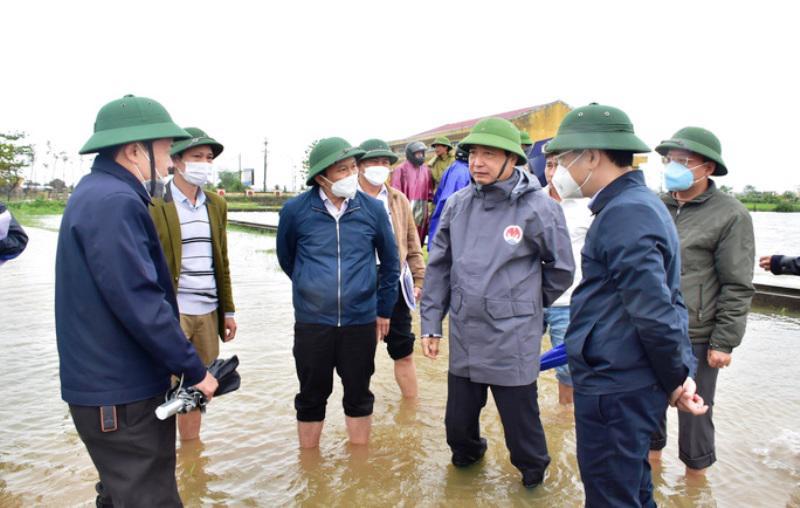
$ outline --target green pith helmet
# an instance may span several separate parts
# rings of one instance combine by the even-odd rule
[[[432,142],[431,146],[434,147],[437,145],[440,145],[448,147],[448,149],[452,149],[453,147],[452,143],[450,141],[447,137],[441,136],[443,137],[438,137]]]
[[[655,149],[661,156],[666,156],[670,149],[677,149],[689,151],[700,155],[716,163],[716,168],[712,174],[719,176],[728,174],[727,168],[721,156],[721,145],[719,139],[711,132],[703,128],[697,127],[686,127],[681,129],[673,135],[671,139],[662,141]]]
[[[400,158],[392,151],[387,143],[380,139],[374,138],[365,141],[359,145],[359,148],[365,152],[364,154],[359,157],[359,161],[361,161],[373,158],[385,157],[389,158],[391,164],[395,164]]]
[[[520,132],[510,121],[500,118],[487,118],[478,122],[471,130],[468,136],[461,141],[460,145],[468,152],[472,145],[479,145],[503,149],[516,155],[518,160],[516,165],[527,164],[527,157],[521,148],[520,137]]]
[[[534,143],[533,142],[528,132],[524,130],[520,130],[521,145],[531,145]]]
[[[191,135],[174,123],[165,108],[159,103],[149,98],[127,95],[122,98],[111,102],[102,107],[97,115],[94,127],[94,133],[81,149],[80,154],[96,153],[102,149],[140,141],[147,141],[168,138],[178,140],[190,138]]]
[[[200,129],[195,127],[188,127],[184,130],[192,136],[190,139],[186,139],[173,143],[170,154],[174,156],[178,155],[187,150],[194,147],[207,145],[211,148],[214,158],[218,157],[222,152],[224,148],[223,146]]]
[[[361,148],[351,146],[349,142],[339,137],[332,137],[320,139],[311,151],[309,155],[309,170],[306,185],[312,185],[314,177],[323,172],[332,165],[340,161],[353,157],[357,158],[365,153]]]
[[[592,149],[617,150],[639,153],[650,152],[650,148],[635,135],[632,123],[626,114],[618,108],[592,103],[586,106],[575,109],[565,116],[560,125],[557,134],[546,146],[546,153],[557,153],[572,150]]]

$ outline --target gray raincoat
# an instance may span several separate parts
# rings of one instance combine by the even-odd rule
[[[506,386],[530,385],[538,377],[541,340],[543,329],[543,308],[552,304],[573,282],[574,262],[570,239],[561,207],[543,192],[535,177],[516,168],[510,179],[477,190],[474,183],[451,196],[447,201],[435,239],[426,273],[421,308],[422,335],[441,335],[444,316],[450,314],[450,372],[454,375],[468,378],[473,382]]]

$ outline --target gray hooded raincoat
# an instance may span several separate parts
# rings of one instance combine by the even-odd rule
[[[421,308],[422,335],[441,335],[444,316],[450,314],[450,372],[454,375],[468,378],[473,382],[506,386],[530,385],[538,377],[544,308],[550,305],[573,283],[574,261],[569,235],[561,207],[543,192],[535,177],[515,168],[515,174],[509,179],[478,190],[474,183],[451,196],[447,201],[431,253],[425,279]]]

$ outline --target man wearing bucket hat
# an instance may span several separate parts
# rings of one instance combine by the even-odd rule
[[[425,144],[419,141],[415,141],[408,144],[405,150],[406,160],[393,170],[390,185],[400,191],[407,197],[411,205],[415,224],[422,244],[424,244],[428,230],[430,217],[429,206],[433,199],[433,192],[434,184],[429,167],[423,162],[426,149]]]
[[[480,434],[479,417],[490,388],[501,418],[512,464],[521,472],[523,485],[531,489],[543,481],[549,458],[537,400],[537,381],[542,333],[542,308],[553,303],[572,283],[574,266],[569,237],[561,208],[543,193],[531,175],[514,166],[527,162],[520,145],[519,131],[508,120],[489,118],[479,121],[460,145],[469,152],[469,166],[474,184],[454,194],[447,200],[430,254],[421,305],[422,346],[424,355],[435,360],[438,354],[444,316],[450,314],[450,336],[447,409],[445,419],[447,441],[452,451],[452,463],[458,467],[466,467],[480,460],[488,446]]]
[[[436,138],[431,145],[435,152],[435,156],[428,164],[434,184],[434,192],[440,183],[444,173],[450,166],[455,161],[455,157],[453,153],[453,147],[450,141],[447,137],[442,136]]]
[[[211,364],[219,355],[219,340],[227,342],[235,337],[237,326],[235,320],[227,248],[227,205],[224,198],[203,189],[213,175],[213,161],[223,150],[223,146],[198,128],[189,127],[184,130],[193,137],[173,143],[170,154],[174,168],[174,178],[166,187],[164,199],[154,199],[150,211],[160,239],[176,291],[182,329],[194,346],[205,365]],[[178,430],[182,440],[190,440],[199,438],[202,412],[196,410],[178,417]]]
[[[713,133],[701,127],[684,127],[655,148],[665,162],[664,181],[667,191],[663,199],[676,225],[681,245],[681,288],[688,311],[692,349],[698,363],[695,379],[698,392],[702,394],[711,409],[701,417],[679,412],[679,456],[689,475],[701,474],[716,461],[712,416],[718,371],[730,364],[732,351],[740,344],[745,332],[747,317],[754,292],[752,280],[755,245],[752,221],[748,211],[736,198],[718,190],[710,176],[722,176],[728,173],[721,155],[721,144]],[[651,459],[658,459],[667,441],[665,412],[651,443]]]
[[[318,448],[326,411],[327,398],[332,393],[334,368],[342,380],[345,421],[350,443],[366,444],[369,439],[374,398],[369,388],[377,342],[387,335],[397,297],[400,262],[388,215],[381,202],[358,191],[358,171],[356,158],[364,153],[340,137],[321,139],[309,153],[308,190],[287,202],[281,210],[276,243],[279,264],[292,281],[295,319],[293,351],[300,388],[295,398],[300,448]]]
[[[698,415],[707,410],[692,381],[695,365],[687,330],[688,319],[680,290],[680,245],[673,221],[656,195],[646,187],[642,172],[632,169],[633,154],[651,151],[635,134],[627,114],[616,108],[594,103],[571,111],[563,120],[554,139],[546,145],[547,153],[555,154],[559,164],[551,181],[562,198],[591,197],[590,208],[595,217],[587,233],[582,255],[583,279],[571,298],[571,319],[565,340],[573,383],[578,462],[588,506],[654,506],[648,452],[650,438],[669,403]]]
[[[181,376],[185,386],[195,386],[210,399],[218,386],[181,330],[175,293],[155,227],[148,212],[151,194],[159,188],[155,183],[167,175],[171,142],[189,137],[158,102],[144,97],[127,96],[104,105],[97,115],[93,135],[79,153],[97,153],[91,172],[80,181],[65,208],[59,233],[55,274],[55,316],[62,398],[69,404],[70,414],[99,474],[97,506],[181,506],[175,476],[175,419],[158,420],[154,413],[170,386],[170,375]]]
[[[359,174],[359,190],[381,201],[389,217],[398,250],[400,262],[400,295],[397,299],[391,318],[389,331],[384,340],[387,346],[387,352],[394,362],[395,379],[404,398],[416,398],[418,394],[418,386],[413,354],[415,337],[412,331],[411,310],[415,310],[420,296],[424,278],[425,266],[419,238],[413,219],[409,202],[401,192],[386,185],[391,165],[397,162],[398,158],[390,149],[387,143],[379,139],[370,139],[358,146],[366,152],[358,158]]]

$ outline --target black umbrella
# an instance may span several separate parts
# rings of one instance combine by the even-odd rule
[[[183,388],[182,381],[177,384],[166,394],[165,402],[156,409],[156,415],[159,419],[164,420],[176,414],[184,414],[198,408],[204,413],[208,401],[203,393],[193,387]],[[240,376],[236,370],[239,364],[239,358],[235,355],[228,359],[216,359],[209,365],[208,370],[218,381],[218,388],[213,395],[218,396],[235,391],[240,387],[241,380]]]

